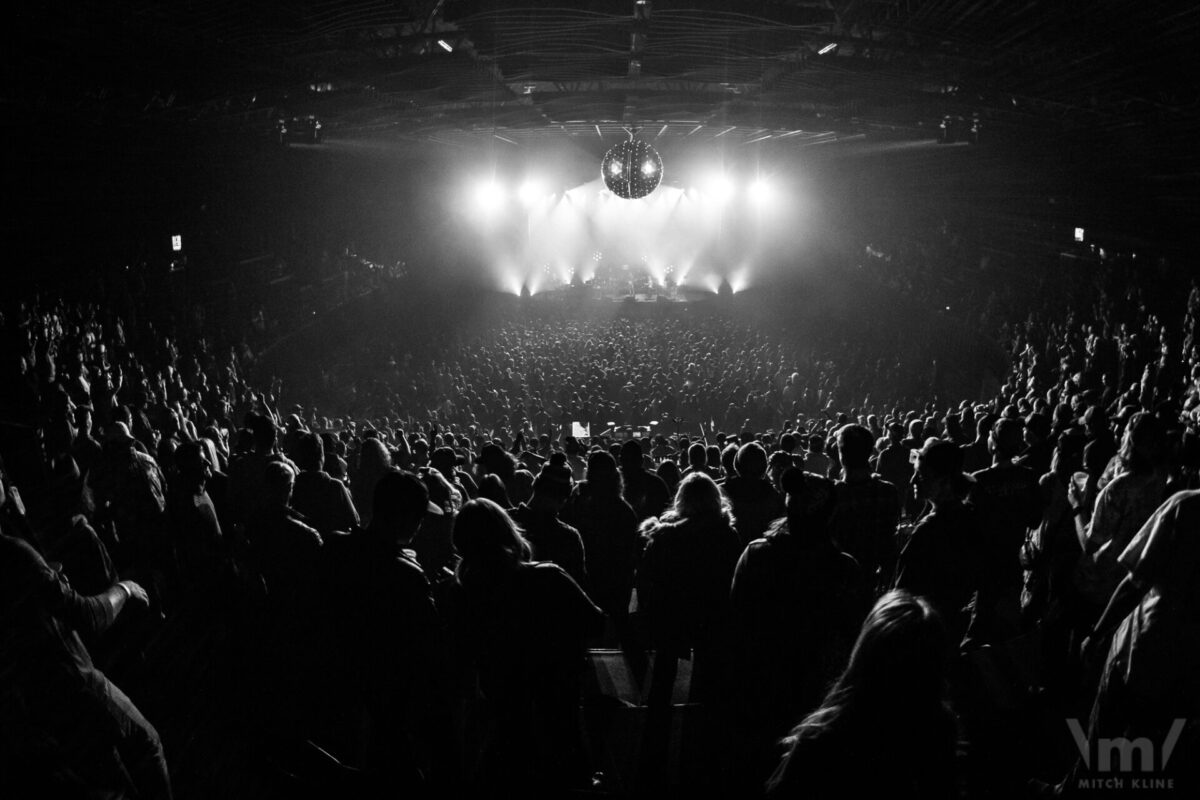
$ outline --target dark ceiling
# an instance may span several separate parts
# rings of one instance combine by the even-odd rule
[[[1170,216],[1174,231],[1187,231],[1200,208],[1200,4],[1141,0],[659,0],[596,0],[574,3],[527,0],[315,0],[119,0],[51,1],[19,7],[5,27],[3,99],[8,173],[29,173],[11,189],[37,197],[26,214],[59,190],[61,175],[106,168],[92,180],[101,189],[157,153],[183,154],[195,164],[226,143],[270,143],[278,121],[316,115],[326,142],[424,157],[432,151],[529,154],[560,145],[601,151],[637,127],[665,151],[719,146],[724,157],[781,158],[888,154],[893,189],[902,200],[914,189],[955,202],[966,193],[981,204],[1000,198],[1004,215],[1046,208],[1065,192],[1090,199],[1120,197],[1125,205],[1108,213],[1116,221],[1141,213],[1133,228]],[[940,148],[932,144],[947,118],[960,134],[978,121],[979,147]]]
[[[867,136],[930,139],[945,116],[981,121],[983,137],[1076,135],[1136,142],[1149,161],[1186,159],[1192,172],[1199,116],[1196,66],[1200,5],[1140,0],[783,0],[760,2],[693,0],[617,0],[565,3],[478,0],[298,2],[283,0],[110,0],[102,2],[27,4],[9,25],[4,96],[8,126],[76,133],[105,130],[269,131],[275,119],[316,114],[327,138],[471,144],[482,138],[521,143],[549,134],[609,138],[634,125],[661,136],[722,137],[747,144],[803,146]]]

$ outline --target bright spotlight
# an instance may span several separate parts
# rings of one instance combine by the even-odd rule
[[[818,52],[818,55],[824,55],[830,53],[838,47],[838,43],[835,42],[824,45]]]
[[[612,161],[609,166],[609,173],[614,176],[619,176],[622,172],[623,168],[621,163],[617,161]]]
[[[730,200],[734,192],[734,188],[732,183],[728,178],[723,175],[717,175],[710,180],[707,189],[710,196],[716,203],[723,205]]]
[[[749,186],[748,193],[750,200],[755,204],[759,206],[766,206],[773,198],[773,193],[769,184],[764,179],[758,179]]]
[[[447,52],[453,52],[453,47],[447,42],[443,38],[436,41],[438,45]]]
[[[651,176],[657,171],[657,167],[653,161],[648,160],[642,164],[641,169],[642,174],[646,176]]]
[[[532,181],[526,181],[518,188],[518,198],[526,207],[531,206],[541,198],[544,194],[540,186]]]
[[[498,209],[504,201],[504,194],[500,187],[494,182],[487,182],[479,185],[476,190],[475,200],[479,210],[485,213],[490,213]]]

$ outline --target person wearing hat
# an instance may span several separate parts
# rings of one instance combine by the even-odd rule
[[[587,588],[587,576],[584,546],[579,531],[559,520],[559,514],[571,494],[573,482],[564,452],[555,452],[542,467],[533,483],[533,492],[527,504],[522,502],[512,513],[512,518],[522,530],[531,547],[534,560],[554,563],[561,567],[582,587]]]
[[[832,542],[830,525],[837,505],[836,485],[829,479],[793,467],[782,478],[786,499],[786,517],[775,522],[763,537],[751,542],[740,557],[733,577],[731,596],[738,647],[737,685],[734,690],[755,731],[768,740],[819,702],[826,686],[842,666],[868,608],[870,598],[860,565]]]
[[[954,443],[931,438],[917,453],[913,479],[917,497],[931,507],[916,525],[899,558],[896,587],[927,598],[944,617],[953,642],[959,643],[965,634],[969,617],[969,607],[979,587],[980,563],[984,553],[975,509],[963,501],[970,488],[970,480],[961,470],[961,452]]]

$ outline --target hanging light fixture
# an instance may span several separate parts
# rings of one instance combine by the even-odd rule
[[[655,191],[662,179],[663,163],[659,154],[650,144],[631,135],[629,140],[616,145],[607,151],[602,161],[601,168],[602,177],[608,189],[616,196],[625,199],[636,199],[645,197]]]

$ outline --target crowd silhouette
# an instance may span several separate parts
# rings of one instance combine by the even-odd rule
[[[917,798],[1071,795],[1093,775],[1087,748],[1114,737],[1176,740],[1179,755],[1157,773],[1188,786],[1200,736],[1200,287],[1183,287],[1158,308],[1133,281],[1122,296],[1102,289],[1092,305],[999,320],[985,332],[1005,354],[999,375],[979,370],[976,394],[947,398],[918,351],[879,350],[701,311],[647,318],[560,310],[538,316],[516,306],[481,325],[445,330],[436,316],[409,341],[376,335],[357,364],[313,357],[307,386],[274,381],[240,334],[223,343],[120,315],[116,304],[35,294],[5,299],[0,320],[0,771],[8,795],[123,797],[374,796],[403,791],[429,796],[518,791],[654,796],[715,786],[736,796],[825,797],[871,792]]]

